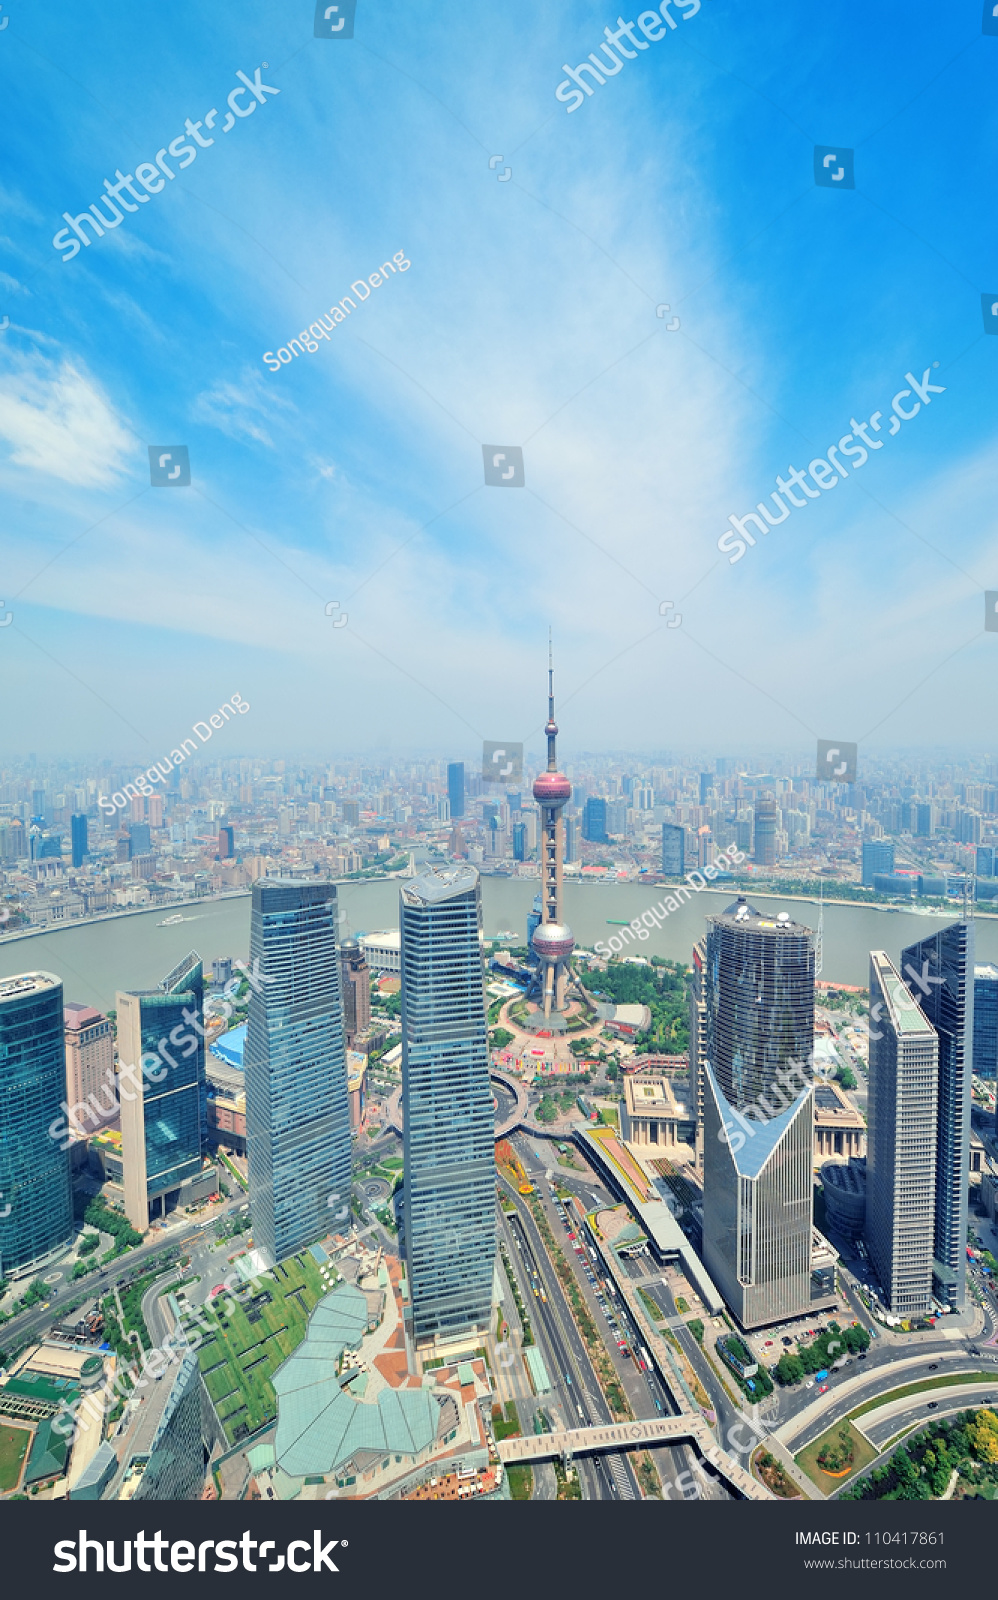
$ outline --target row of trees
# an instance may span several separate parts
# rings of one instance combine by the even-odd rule
[[[894,1453],[889,1462],[841,1492],[840,1499],[861,1501],[938,1499],[947,1491],[954,1468],[972,1487],[998,1482],[998,1416],[989,1409],[963,1412],[953,1421],[940,1421],[915,1437],[909,1437]]]
[[[806,1376],[828,1368],[843,1355],[863,1353],[868,1349],[871,1341],[869,1333],[858,1323],[843,1328],[834,1321],[826,1331],[813,1340],[800,1344],[796,1352],[784,1352],[772,1373],[780,1384],[786,1386],[801,1382]]]

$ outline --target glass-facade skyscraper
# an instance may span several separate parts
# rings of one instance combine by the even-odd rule
[[[0,980],[0,1275],[21,1274],[54,1258],[71,1245],[74,1229],[68,1149],[59,1148],[67,1140],[52,1137],[48,1129],[59,1121],[66,1088],[62,982],[48,972],[33,972]]]
[[[255,1244],[275,1264],[341,1226],[350,1216],[351,1142],[340,962],[337,947],[337,896],[334,884],[312,880],[271,879],[253,884],[250,952],[252,972],[259,975],[250,999],[245,1050],[247,1151]]]
[[[866,1239],[870,1258],[880,1280],[885,1303],[892,1313],[903,1318],[927,1313],[931,1305],[933,1282],[933,1240],[936,1190],[937,1072],[937,1034],[884,952],[870,952],[870,1034],[866,1204]]]
[[[995,1080],[998,1075],[998,965],[975,965],[974,974],[973,1069],[974,1073],[986,1079]]]
[[[745,1328],[807,1312],[835,1296],[827,1274],[813,1275],[813,1091],[810,1066],[813,1050],[814,934],[784,914],[764,916],[741,897],[723,913],[708,918],[697,991],[704,1009],[702,1047],[696,1051],[703,1085],[703,1250],[705,1263],[731,1310]]]
[[[79,868],[88,854],[88,828],[87,817],[85,813],[71,815],[71,839],[72,867]]]
[[[152,1216],[165,1213],[177,1191],[201,1172],[207,1144],[207,1093],[203,1014],[203,970],[199,955],[192,950],[153,991],[117,993],[119,1091],[126,1214],[134,1227],[144,1232]],[[132,1068],[126,1078],[121,1068]]]
[[[891,839],[864,841],[862,845],[862,884],[868,886],[873,886],[876,875],[893,875],[895,865],[895,846]]]
[[[937,1299],[960,1311],[966,1304],[966,1266],[974,1024],[974,975],[975,925],[971,918],[949,925],[902,951],[901,976],[938,1036],[938,1112],[934,1256],[933,1272]]]
[[[447,771],[447,780],[451,819],[455,819],[465,816],[465,767],[463,762],[457,762],[448,764]]]
[[[405,1163],[404,1235],[415,1341],[421,1345],[489,1327],[496,1248],[494,1125],[489,1067],[484,978],[480,881],[474,867],[430,868],[400,890],[402,979],[404,1155]]]

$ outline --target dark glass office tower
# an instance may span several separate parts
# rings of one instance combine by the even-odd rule
[[[465,816],[465,770],[464,763],[449,763],[447,771],[448,794],[451,818],[456,819]]]
[[[938,1133],[937,1137],[934,1260],[934,1291],[939,1301],[961,1311],[966,1305],[966,1264],[974,1013],[974,970],[975,928],[972,918],[944,927],[930,937],[902,950],[900,975],[939,1037]]]
[[[813,1031],[814,937],[809,928],[793,923],[787,913],[765,917],[741,897],[722,914],[708,918],[698,990],[705,1011],[701,1050],[696,1051],[703,1086],[704,1262],[732,1311],[746,1328],[810,1311],[835,1297],[827,1265],[813,1272],[814,1249],[812,1192],[813,1096],[811,1067]]]
[[[123,1479],[138,1478],[132,1497],[136,1501],[195,1500],[200,1498],[205,1480],[205,1455],[202,1441],[201,1390],[198,1359],[194,1350],[186,1350],[180,1358],[179,1367],[170,1366],[159,1380],[157,1392],[145,1402],[146,1409],[132,1443]]]
[[[203,1012],[203,971],[199,955],[193,951],[153,991],[117,993],[119,1091],[126,1214],[134,1227],[144,1232],[153,1216],[166,1214],[182,1186],[201,1172],[207,1145],[207,1100]]]
[[[400,890],[402,985],[405,1206],[404,1232],[415,1341],[421,1345],[489,1327],[496,1246],[494,1127],[489,1070],[483,960],[480,882],[474,867],[429,868]]]
[[[260,976],[250,998],[245,1053],[247,1140],[251,1207],[256,1245],[275,1263],[350,1222],[351,1151],[344,1018],[337,939],[336,887],[326,881],[259,880],[252,888],[251,969]]]
[[[62,1136],[58,1137],[61,1111],[66,1092],[66,1079],[62,983],[47,972],[34,972],[0,980],[0,1276],[21,1273],[44,1264],[69,1247],[74,1233],[68,1149],[59,1148],[66,1143],[65,1118],[61,1118]]]
[[[889,1310],[898,1317],[918,1316],[930,1310],[933,1284],[933,1227],[935,1203],[937,1111],[937,1034],[884,952],[870,952],[870,1037],[865,1240]]]
[[[79,868],[88,854],[88,826],[86,814],[72,814],[71,819],[71,838],[72,864],[74,868]]]
[[[754,858],[757,864],[771,866],[775,864],[776,858],[777,806],[775,799],[771,796],[762,796],[755,801]]]

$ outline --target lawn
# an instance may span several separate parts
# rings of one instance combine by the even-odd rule
[[[512,1499],[523,1501],[531,1499],[533,1487],[533,1476],[531,1468],[525,1464],[512,1464],[505,1469]]]
[[[823,1434],[795,1456],[796,1463],[826,1496],[834,1494],[848,1478],[877,1459],[879,1452],[858,1432],[849,1419],[835,1423]],[[847,1433],[848,1447],[841,1467],[836,1474],[822,1470],[816,1459],[823,1450],[838,1448],[843,1430]]]
[[[230,1297],[223,1295],[204,1308],[208,1324],[218,1329],[214,1336],[206,1339],[199,1351],[200,1368],[207,1388],[230,1445],[277,1417],[276,1399],[271,1381],[274,1372],[304,1339],[309,1314],[325,1292],[318,1266],[307,1251],[260,1277],[257,1292],[269,1295],[269,1302],[258,1306],[236,1305],[230,1316],[221,1308]]]
[[[12,1491],[17,1487],[22,1467],[32,1436],[30,1432],[23,1428],[5,1424],[0,1427],[0,1492]]]
[[[492,1419],[492,1427],[494,1436],[497,1441],[520,1436],[521,1430],[517,1411],[514,1401],[507,1402],[505,1418],[503,1418],[501,1407],[497,1405],[493,1406]]]

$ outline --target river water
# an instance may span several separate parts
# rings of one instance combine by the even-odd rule
[[[66,997],[105,1009],[115,1006],[115,991],[153,988],[193,948],[207,964],[219,956],[247,957],[249,941],[250,895],[185,907],[183,924],[160,928],[164,913],[159,909],[0,943],[0,977],[43,968],[63,979]],[[861,905],[825,904],[823,979],[866,987],[870,949],[883,949],[896,961],[903,946],[926,936],[957,916],[880,911]],[[632,919],[664,898],[663,888],[631,883],[618,885],[567,884],[566,913],[579,943],[588,947],[621,931],[609,922]],[[705,913],[723,909],[735,897],[731,888],[696,893],[643,941],[626,945],[628,953],[656,954],[689,963],[693,944],[703,934]],[[338,895],[353,934],[398,926],[398,881],[360,881],[339,886]],[[485,934],[511,929],[525,943],[526,921],[538,885],[531,880],[482,878]],[[809,901],[756,897],[760,911],[786,909],[794,919],[816,928],[819,908]],[[978,919],[977,961],[998,961],[998,917]]]

